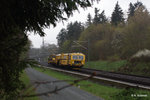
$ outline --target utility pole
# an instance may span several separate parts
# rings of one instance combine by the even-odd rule
[[[88,63],[90,60],[90,40],[88,38]]]
[[[44,38],[43,36],[43,40],[42,43],[44,49]]]
[[[43,63],[44,61],[44,50],[45,52],[44,48],[45,50],[44,45],[44,37],[42,37],[42,46],[40,52],[40,57],[42,58],[40,58]]]

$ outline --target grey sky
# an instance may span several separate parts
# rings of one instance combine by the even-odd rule
[[[77,21],[84,22],[87,20],[87,14],[90,13],[94,18],[94,9],[96,6],[99,10],[100,8],[100,12],[103,10],[105,10],[105,13],[107,17],[111,17],[111,15],[114,9],[115,5],[117,1],[119,2],[119,4],[123,10],[124,13],[126,14],[128,10],[129,4],[130,2],[134,3],[138,1],[136,0],[102,0],[97,4],[96,1],[93,6],[84,10],[85,9],[79,8],[79,12],[77,11],[74,12],[72,17],[71,17],[66,21],[64,21],[64,25],[62,22],[57,23],[57,26],[55,28],[52,26],[51,25],[49,29],[45,29],[44,31],[46,34],[45,38],[44,36],[45,43],[56,44],[57,44],[57,40],[56,38],[59,32],[62,28],[66,28],[67,24],[71,22]],[[39,48],[41,46],[42,42],[42,38],[38,35],[34,35],[34,33],[32,33],[29,35],[29,39],[31,40],[34,47]],[[149,11],[150,11],[150,0],[137,0],[139,1],[140,1],[146,6]]]

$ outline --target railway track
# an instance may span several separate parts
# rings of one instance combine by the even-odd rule
[[[85,68],[83,68],[78,71],[85,73],[90,74],[94,72],[95,72],[97,76],[108,78],[122,81],[127,82],[139,84],[147,86],[150,86],[150,77],[141,76],[135,75],[125,74],[121,73],[111,72],[100,70]]]
[[[132,75],[117,73],[104,71],[100,70],[85,68],[83,68],[79,70],[66,70],[54,67],[50,67],[44,66],[42,67],[47,68],[57,71],[59,71],[65,73],[81,76],[85,77],[89,76],[93,73],[97,73],[95,74],[97,75],[92,78],[95,79],[97,81],[103,82],[108,84],[108,83],[112,85],[113,83],[113,85],[117,85],[117,86],[119,85],[127,87],[134,87],[144,89],[150,90],[150,77],[146,77],[142,76]]]

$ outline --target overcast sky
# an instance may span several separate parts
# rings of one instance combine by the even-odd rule
[[[85,10],[81,8],[79,8],[79,12],[77,11],[74,12],[72,17],[70,17],[66,22],[65,20],[63,24],[62,22],[57,23],[57,26],[56,27],[50,26],[50,28],[49,29],[45,29],[44,31],[46,34],[44,38],[44,42],[46,43],[53,44],[57,44],[57,40],[56,38],[59,32],[62,28],[66,28],[67,24],[71,22],[79,21],[84,23],[87,19],[87,14],[90,13],[94,18],[94,10],[96,6],[99,10],[100,8],[100,13],[102,10],[106,10],[105,11],[106,16],[110,18],[115,6],[116,2],[118,1],[119,3],[119,4],[123,10],[123,11],[126,15],[128,10],[129,4],[130,2],[134,3],[138,1],[136,0],[102,0],[97,4],[96,1],[93,6],[86,9]],[[38,35],[33,34],[35,33],[30,33],[29,38],[32,41],[33,47],[38,48],[42,45],[42,41],[43,39]],[[146,6],[149,11],[150,11],[150,0],[137,0],[139,1],[140,1]]]

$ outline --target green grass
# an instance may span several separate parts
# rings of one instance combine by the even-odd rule
[[[30,82],[29,78],[25,72],[26,71],[24,71],[21,76],[20,78],[21,82],[22,80],[25,85],[26,88],[30,83]],[[22,100],[40,100],[39,97],[31,97],[29,98],[25,98]],[[33,91],[28,95],[33,94],[35,94],[35,92]],[[28,90],[23,93],[26,93],[32,89],[28,89]],[[21,100],[21,99],[20,98],[20,100]]]
[[[83,81],[82,81],[79,83],[77,84],[80,85],[80,88],[86,91],[102,98],[106,100],[150,100],[150,91],[143,90],[137,89],[132,89],[131,87],[131,90],[121,89],[113,87],[101,85],[97,83],[92,82],[87,80]],[[51,76],[61,80],[77,79],[79,78],[69,75],[59,72],[53,71],[49,69],[35,68],[37,70]],[[132,94],[136,94],[136,95],[141,94],[145,94],[148,96],[143,98],[142,97],[138,98],[140,97],[131,97]]]
[[[30,82],[30,81],[25,71],[23,71],[23,73],[21,75],[20,80],[24,82],[23,83],[27,86]]]
[[[115,62],[107,61],[91,61],[86,63],[84,67],[87,68],[92,68],[101,70],[110,71],[116,71],[122,66],[126,64],[128,62],[125,60],[122,60],[118,61],[113,61]]]
[[[84,67],[86,68],[90,68],[102,70],[116,72],[130,74],[137,75],[150,76],[150,63],[141,62],[137,62],[133,64],[130,64],[132,63],[125,61],[127,60],[121,60],[119,61],[91,61],[86,63]]]
[[[77,85],[80,85],[80,88],[93,94],[100,97],[105,99],[106,100],[115,100],[110,97],[115,94],[120,92],[121,91],[123,90],[112,87],[105,86],[95,83],[85,80],[87,81],[82,81]],[[37,70],[44,73],[56,78],[61,80],[72,79],[77,79],[77,77],[72,77],[74,76],[67,75],[63,73],[58,72],[50,70],[50,69],[43,70],[42,68],[34,68]]]
[[[139,89],[128,88],[130,89],[125,89],[119,93],[113,96],[114,99],[117,100],[150,100],[150,91],[138,90]]]
[[[138,62],[134,63],[128,62],[126,65],[121,67],[118,71],[122,73],[132,74],[136,75],[149,76],[150,78],[150,63],[142,62]]]

